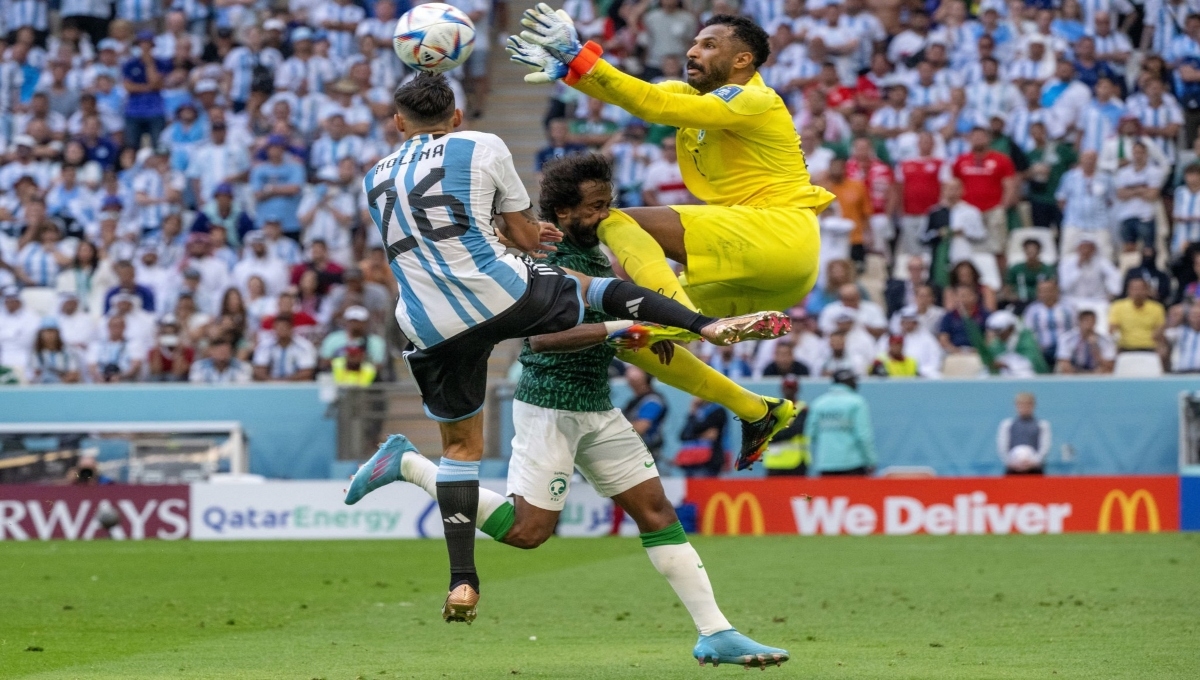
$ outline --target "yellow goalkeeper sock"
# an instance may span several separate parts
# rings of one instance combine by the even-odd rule
[[[627,214],[619,210],[612,209],[609,217],[602,221],[598,228],[598,236],[613,252],[621,266],[635,283],[642,287],[657,291],[695,311],[699,310],[686,294],[676,275],[669,265],[662,247]]]
[[[761,396],[747,390],[706,364],[682,347],[676,347],[672,363],[663,365],[656,354],[648,348],[632,352],[624,351],[618,353],[618,358],[639,367],[664,383],[705,400],[725,406],[744,421],[753,422],[763,418],[768,412],[767,404]]]

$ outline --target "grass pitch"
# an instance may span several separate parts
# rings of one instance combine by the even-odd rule
[[[445,552],[441,541],[195,543],[0,543],[0,678],[262,678],[266,679],[517,678],[743,678],[740,667],[699,668],[689,655],[695,636],[689,618],[634,539],[556,539],[529,553],[481,540],[477,557],[485,581],[479,619],[471,626],[442,624],[437,612],[444,597]],[[1003,537],[731,538],[695,539],[724,610],[736,626],[763,642],[789,649],[793,658],[771,677],[888,679],[1035,678],[1200,678],[1200,535],[1161,534]]]

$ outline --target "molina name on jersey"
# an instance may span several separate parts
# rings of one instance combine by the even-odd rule
[[[392,272],[397,279],[400,293],[395,313],[401,330],[419,349],[434,346],[488,320],[508,309],[525,294],[530,276],[523,260],[505,252],[497,237],[492,215],[529,209],[530,199],[518,176],[510,152],[499,136],[466,130],[442,135],[417,135],[405,141],[399,150],[378,162],[363,179],[370,213],[385,242]]]

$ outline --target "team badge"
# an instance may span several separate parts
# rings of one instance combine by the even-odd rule
[[[558,500],[567,490],[567,482],[565,478],[559,477],[555,477],[549,484],[549,489],[552,499]]]
[[[734,85],[727,85],[716,89],[711,93],[728,103],[734,98],[742,92],[742,88]]]

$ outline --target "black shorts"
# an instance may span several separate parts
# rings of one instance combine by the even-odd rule
[[[482,409],[486,395],[487,363],[494,346],[504,340],[558,332],[572,328],[582,323],[584,307],[580,282],[559,268],[543,264],[532,264],[530,268],[529,284],[523,297],[502,313],[449,339],[424,349],[416,349],[410,344],[404,358],[420,390],[427,417],[440,422],[455,422],[474,416]]]

